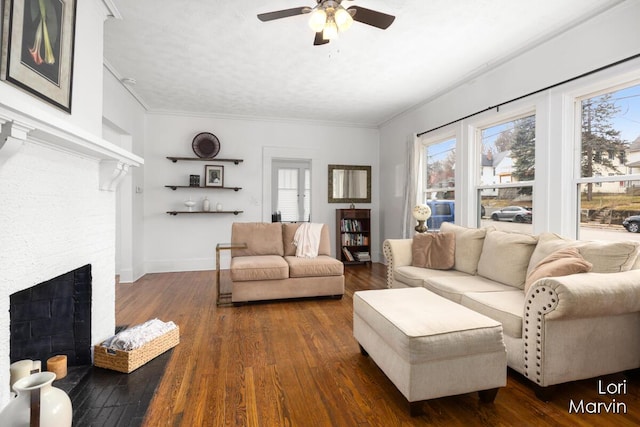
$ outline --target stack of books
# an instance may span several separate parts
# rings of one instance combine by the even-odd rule
[[[369,252],[354,252],[353,255],[356,260],[362,262],[370,262],[371,260],[371,258]]]

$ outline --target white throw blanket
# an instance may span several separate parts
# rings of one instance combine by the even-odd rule
[[[174,322],[170,321],[166,323],[156,318],[122,331],[103,342],[102,345],[108,348],[120,350],[129,351],[138,348],[156,338],[177,327]]]
[[[302,223],[295,232],[293,244],[296,245],[296,257],[309,258],[314,258],[318,256],[318,252],[323,224],[313,223]]]

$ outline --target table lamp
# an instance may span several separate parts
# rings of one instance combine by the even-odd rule
[[[412,214],[414,218],[418,221],[418,225],[415,227],[415,231],[419,233],[423,233],[427,231],[427,227],[424,222],[431,216],[431,210],[429,206],[425,204],[421,204],[417,205],[413,208]]]

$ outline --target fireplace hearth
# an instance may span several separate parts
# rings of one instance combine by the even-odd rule
[[[68,366],[91,365],[91,342],[92,284],[91,265],[87,265],[27,289],[15,293],[10,296],[10,362],[26,359],[40,360],[45,370],[47,359],[55,355],[67,355]]]

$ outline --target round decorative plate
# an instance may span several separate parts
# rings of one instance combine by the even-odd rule
[[[220,144],[219,140],[216,136],[211,133],[207,132],[201,132],[194,137],[192,144],[192,148],[195,154],[200,158],[212,158],[216,156],[219,152],[220,148]]]

